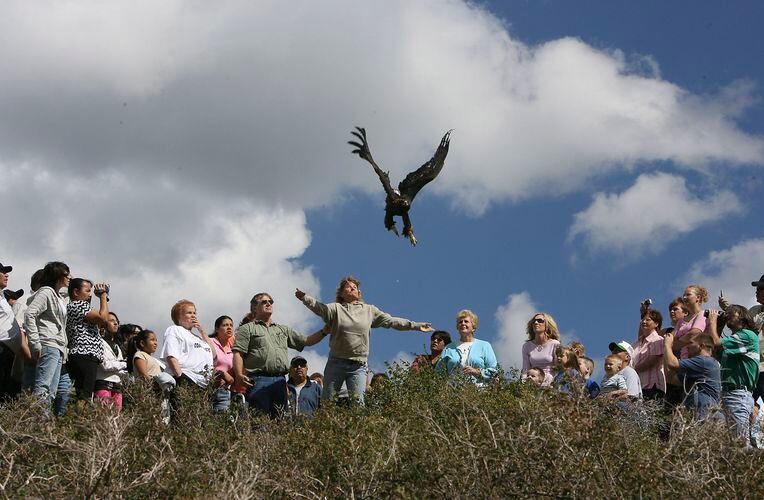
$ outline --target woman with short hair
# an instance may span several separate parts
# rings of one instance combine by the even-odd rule
[[[475,333],[479,324],[477,315],[470,310],[460,310],[456,317],[456,325],[459,336],[459,341],[454,341],[446,346],[436,366],[436,370],[443,370],[449,374],[460,373],[470,378],[479,385],[489,382],[497,373],[497,360],[491,344],[486,341],[475,338]]]
[[[526,332],[529,339],[522,345],[522,378],[524,379],[527,371],[533,368],[539,368],[544,372],[545,378],[543,385],[547,386],[551,384],[553,377],[552,373],[556,360],[555,351],[560,342],[559,330],[553,317],[546,313],[540,312],[533,315],[526,325]]]
[[[171,309],[171,317],[174,324],[166,329],[160,358],[164,359],[167,364],[169,372],[175,377],[179,385],[185,384],[202,388],[206,388],[214,366],[214,349],[206,332],[197,319],[196,306],[192,301],[183,299],[177,302]],[[191,332],[193,328],[200,334],[198,336]]]
[[[666,396],[666,379],[664,369],[663,356],[664,340],[658,333],[662,326],[662,316],[658,310],[650,309],[642,313],[638,334],[638,338],[633,347],[632,364],[639,376],[644,399],[661,400]]]

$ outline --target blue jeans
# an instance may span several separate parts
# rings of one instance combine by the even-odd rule
[[[212,398],[212,408],[214,412],[224,412],[228,411],[230,405],[231,399],[231,394],[228,386],[225,385],[220,387],[213,393]]]
[[[337,358],[330,356],[326,364],[324,375],[324,390],[322,394],[322,400],[329,400],[334,399],[341,389],[343,382],[347,385],[348,393],[350,398],[363,404],[367,377],[367,367],[366,363]]]
[[[752,394],[746,389],[736,389],[734,390],[723,390],[721,400],[722,406],[730,428],[734,436],[745,440],[747,447],[750,447],[749,430],[750,422],[750,418],[754,404]]]
[[[285,377],[283,376],[249,376],[253,386],[248,391],[246,396],[249,407],[261,412],[268,414],[271,418],[276,418],[284,415],[287,410],[287,385]]]
[[[61,373],[63,356],[61,351],[54,347],[46,346],[42,346],[35,368],[35,374],[32,392],[35,395],[52,403],[56,396],[58,389]]]
[[[58,416],[62,416],[65,412],[68,401],[70,397],[71,380],[65,364],[62,366],[58,384],[57,383],[56,394],[53,403],[54,415]]]

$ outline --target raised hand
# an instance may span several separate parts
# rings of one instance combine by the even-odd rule
[[[298,288],[296,288],[295,295],[295,296],[297,299],[302,301],[304,298],[306,294]]]

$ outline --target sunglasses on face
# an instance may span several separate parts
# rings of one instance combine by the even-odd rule
[[[534,318],[533,320],[533,324],[534,323],[542,324],[545,323],[545,319],[543,318]]]
[[[307,363],[301,362],[297,362],[299,363],[294,363],[290,366],[293,368],[305,368],[307,367]]]
[[[267,305],[265,304],[273,305],[274,303],[275,302],[271,299],[264,299],[259,302],[260,305]]]

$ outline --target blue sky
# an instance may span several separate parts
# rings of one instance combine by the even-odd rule
[[[753,302],[750,283],[764,272],[764,235],[761,228],[764,146],[762,6],[758,3],[715,4],[690,2],[490,2],[474,6],[457,1],[297,4],[285,12],[278,3],[222,3],[217,7],[141,1],[108,5],[83,1],[64,7],[8,2],[0,26],[10,42],[0,49],[0,97],[0,188],[8,214],[0,261],[14,266],[10,288],[27,287],[29,274],[48,260],[66,260],[75,274],[112,282],[112,306],[124,320],[163,330],[175,299],[194,299],[206,324],[222,313],[240,318],[255,291],[273,292],[277,320],[310,332],[320,325],[290,294],[297,286],[330,302],[339,277],[350,273],[360,278],[366,299],[386,311],[454,332],[455,312],[469,307],[481,318],[477,336],[493,342],[506,365],[517,361],[525,322],[536,309],[553,314],[566,340],[580,339],[595,358],[603,356],[609,341],[636,338],[638,302],[650,296],[662,310],[688,283],[697,281],[747,306]],[[383,191],[371,168],[349,152],[350,129],[366,126],[373,155],[396,183],[430,157],[444,131],[453,128],[451,150],[441,176],[420,193],[411,211],[418,247],[383,230]],[[424,350],[428,335],[380,330],[372,333],[371,367]],[[324,342],[308,356],[313,368],[320,369],[329,347]]]

